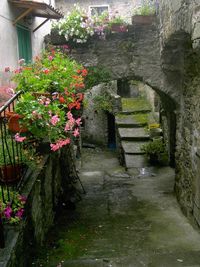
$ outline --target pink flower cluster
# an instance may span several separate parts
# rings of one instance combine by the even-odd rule
[[[33,112],[32,110],[32,115],[33,115],[35,119],[42,119],[42,115],[40,114],[35,110]]]
[[[81,118],[78,118],[76,121],[73,117],[72,113],[69,111],[67,114],[68,121],[65,126],[65,130],[66,132],[68,131],[72,131],[73,129],[76,125],[79,126],[81,125]],[[78,137],[80,133],[79,134],[79,130],[80,129],[76,128],[73,133],[74,136],[77,137]]]
[[[55,126],[60,120],[58,116],[59,115],[55,115],[51,117],[50,121],[53,126]]]
[[[20,134],[18,133],[16,133],[14,137],[15,141],[18,142],[22,142],[27,138],[25,137],[20,136]]]
[[[67,139],[62,139],[58,140],[55,144],[50,144],[51,149],[52,151],[56,151],[60,149],[62,147],[66,145],[70,144],[70,138],[65,138]]]
[[[73,117],[73,114],[69,111],[67,114],[68,121],[67,122],[65,126],[65,132],[69,131],[73,131],[73,135],[76,137],[78,137],[80,135],[79,128],[75,126],[80,126],[81,124],[81,118],[78,118],[76,121]],[[62,147],[66,145],[70,144],[70,138],[65,138],[67,139],[60,139],[55,143],[50,144],[51,149],[52,151],[56,151],[60,149]],[[51,117],[51,124],[55,126],[59,120],[59,117],[56,115],[55,115]],[[73,128],[76,127],[75,129]]]
[[[12,216],[14,211],[13,210],[9,204],[4,210],[3,213],[6,219],[10,220]],[[17,218],[22,219],[24,213],[24,209],[23,208],[19,208],[15,214],[15,217],[19,217]]]
[[[7,202],[6,204],[0,203],[0,205],[2,217],[6,219],[7,220],[12,223],[15,222],[15,223],[22,219],[24,212],[24,206],[26,202],[27,198],[24,196],[20,195],[16,195],[13,200],[12,202]],[[17,220],[17,221],[15,220],[16,218]]]

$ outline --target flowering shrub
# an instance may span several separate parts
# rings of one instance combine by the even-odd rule
[[[79,133],[79,127],[81,123],[81,119],[75,113],[81,110],[84,97],[83,92],[85,88],[84,80],[88,73],[89,72],[79,64],[62,53],[53,49],[49,49],[49,51],[45,51],[41,57],[36,57],[36,61],[30,65],[24,65],[23,59],[20,62],[20,67],[15,72],[14,80],[18,82],[17,90],[23,90],[24,94],[19,99],[15,107],[15,111],[21,116],[20,120],[24,126],[28,129],[32,136],[39,142],[43,141],[50,142],[50,146],[53,151],[55,151],[71,142],[70,136],[78,137]],[[28,141],[29,136],[22,136],[17,132],[14,139],[18,142]]]
[[[80,98],[75,101],[74,102],[73,95],[67,98],[61,97],[58,95],[48,96],[43,96],[36,98],[30,93],[24,93],[21,97],[16,105],[16,112],[22,116],[21,120],[36,140],[40,141],[45,140],[46,142],[50,142],[51,151],[55,151],[66,145],[70,144],[70,139],[71,135],[75,137],[79,136],[79,127],[81,124],[81,118],[74,118],[74,117],[71,111],[73,108],[78,109],[80,104],[81,99]],[[20,132],[15,135],[15,140],[18,142],[22,142],[26,140],[26,138],[20,136]],[[67,103],[68,99],[70,101]]]
[[[59,21],[57,24],[53,25],[53,28],[58,29],[60,35],[64,35],[66,40],[68,41],[72,41],[76,43],[86,43],[89,37],[93,35],[94,34],[94,30],[92,26],[91,20],[87,19],[85,15],[83,10],[78,6],[75,6],[71,13],[68,14],[64,19]]]
[[[0,203],[0,210],[2,218],[7,222],[11,224],[15,224],[20,222],[22,220],[24,212],[24,208],[26,201],[26,197],[15,192],[12,192],[12,190],[9,194],[10,196],[8,201],[4,202],[1,196]],[[9,198],[7,197],[6,197],[7,200]],[[3,197],[5,198],[5,196]]]
[[[17,90],[21,90],[24,92],[51,92],[49,93],[57,92],[62,93],[67,90],[70,92],[74,92],[78,89],[84,89],[84,78],[87,74],[87,72],[82,66],[59,51],[55,51],[53,48],[49,51],[45,51],[40,57],[36,57],[35,62],[26,66],[21,59],[20,63],[20,67],[14,71],[14,81],[17,82]]]

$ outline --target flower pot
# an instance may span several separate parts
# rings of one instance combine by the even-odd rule
[[[157,165],[159,162],[158,155],[156,154],[150,154],[149,157],[149,161],[151,165]]]
[[[22,116],[14,112],[6,112],[6,116],[8,119],[8,129],[12,132],[16,133],[18,132],[23,133],[28,131],[28,130],[25,126],[21,125],[20,126],[19,119],[23,117]]]
[[[150,137],[153,138],[160,137],[162,134],[162,129],[160,128],[151,128],[150,131]]]
[[[112,24],[111,27],[111,31],[114,32],[127,32],[128,30],[127,26],[125,25],[118,24],[116,23],[117,24]]]
[[[142,24],[146,25],[151,24],[154,22],[156,17],[154,16],[156,15],[134,15],[132,18],[132,22],[133,26],[135,24]]]
[[[23,168],[23,164],[17,164],[13,165],[6,165],[0,166],[0,181],[7,184],[11,184],[16,183],[21,179]]]

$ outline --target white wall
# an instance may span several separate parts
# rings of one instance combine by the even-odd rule
[[[0,71],[5,69],[4,68],[8,66],[12,68],[16,68],[18,61],[18,44],[16,28],[11,22],[22,12],[18,10],[11,4],[9,4],[7,0],[0,0]],[[43,46],[43,37],[50,32],[50,21],[45,24],[38,30],[34,33],[32,33],[32,48],[33,56],[37,55],[41,50]],[[45,18],[35,18],[32,25],[28,27],[31,29],[31,30],[38,26],[41,22],[45,20]],[[54,0],[51,0],[51,5],[55,6],[54,5]],[[46,3],[50,3],[50,0],[45,0]],[[27,26],[22,19],[21,23]]]

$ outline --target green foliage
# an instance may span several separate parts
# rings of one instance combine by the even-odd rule
[[[167,152],[165,143],[159,138],[160,139],[155,139],[147,144],[142,146],[141,149],[143,151],[144,151],[147,157],[150,161],[151,162],[157,163],[161,165],[167,165],[168,163],[168,154]]]
[[[62,53],[58,51],[53,50],[49,51],[44,51],[41,57],[37,57],[33,63],[26,65],[21,66],[19,69],[15,70],[15,74],[13,78],[14,81],[17,82],[17,90],[25,92],[58,92],[63,93],[66,87],[67,88],[74,91],[73,85],[78,83],[75,77],[77,76],[77,72],[82,69],[82,66]],[[83,78],[82,80],[80,74],[78,82],[79,84],[83,83]]]
[[[127,24],[125,20],[120,16],[114,16],[110,18],[108,25],[110,25],[110,26],[114,24],[126,25]]]
[[[13,191],[10,189],[8,194],[8,190],[1,191],[0,194],[0,212],[3,220],[10,224],[17,224],[22,220],[24,212],[24,208],[26,201],[26,197],[17,193],[18,192]]]
[[[109,93],[105,92],[103,94],[95,96],[93,100],[94,102],[94,106],[97,111],[103,111],[101,110],[111,112],[112,110],[112,99]]]
[[[147,144],[142,146],[141,150],[144,151],[147,156],[152,155],[160,155],[160,154],[165,152],[165,145],[162,140],[158,139],[156,139],[152,141]]]
[[[85,79],[85,88],[87,89],[91,89],[92,87],[101,83],[109,81],[111,77],[110,71],[104,67],[88,67],[88,74],[86,78]]]
[[[14,163],[14,159],[16,164],[24,164],[28,166],[33,169],[37,164],[40,160],[40,157],[36,154],[35,149],[34,147],[29,146],[28,150],[25,145],[17,142],[15,140],[13,136],[13,139],[10,135],[10,137],[7,137],[6,140],[2,140],[0,144],[0,149],[1,153],[0,154],[0,166],[8,165],[12,165]],[[4,146],[4,153],[2,153],[3,149]]]
[[[109,21],[109,13],[106,11],[102,12],[100,15],[96,14],[93,16],[92,17],[92,21],[93,19],[94,26],[101,26],[106,25]]]
[[[24,93],[21,97],[17,103],[15,109],[17,113],[23,116],[23,122],[31,133],[39,140],[47,139],[46,140],[54,143],[58,139],[65,137],[63,130],[66,120],[66,115],[65,111],[60,108],[60,103],[57,101],[51,101],[49,98],[40,96],[42,98],[37,99],[30,93]],[[59,116],[59,120],[55,125],[51,124],[51,117],[53,114]]]
[[[154,15],[155,13],[155,7],[154,7],[150,5],[146,4],[138,8],[134,11],[134,15],[141,15],[145,16],[150,15]]]

